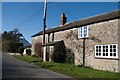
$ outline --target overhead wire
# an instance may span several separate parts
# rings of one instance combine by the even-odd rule
[[[23,25],[29,20],[41,11],[44,7],[42,6],[41,8],[30,16],[17,26],[17,28],[21,27]]]
[[[73,15],[68,11],[64,9],[64,8],[59,5],[58,5],[54,4],[61,9],[66,13],[70,15],[74,20],[77,20],[77,17]]]
[[[21,23],[17,26],[16,26],[19,30],[19,27],[23,26],[25,23],[37,14],[44,8],[44,5],[42,5],[42,7],[37,11],[27,18]],[[62,7],[55,4],[56,6],[60,8],[72,17],[76,20],[77,18],[74,16],[68,11],[62,8]],[[50,2],[47,4],[53,3],[55,2]]]
[[[42,5],[42,7],[37,11],[30,16],[17,26],[16,27],[18,28],[22,26],[29,20],[41,11],[44,7],[44,5]],[[70,12],[62,8],[62,7],[55,4],[55,5],[61,9],[66,13],[70,15],[70,16],[74,18],[75,21],[77,19],[77,17],[73,16]],[[53,3],[55,2],[50,2],[47,4]]]
[[[42,5],[41,8],[30,16],[17,26],[17,28],[21,27],[23,25],[29,20],[41,11],[44,7],[44,5]],[[48,4],[52,3],[53,2],[49,2]]]

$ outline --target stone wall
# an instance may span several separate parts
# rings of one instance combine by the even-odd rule
[[[37,37],[32,37],[32,55],[35,54],[34,48],[36,43],[41,42],[41,44],[43,40],[42,39],[43,36],[35,36]],[[47,35],[45,35],[46,39],[45,43],[46,41],[47,43]]]
[[[119,57],[118,68],[119,73],[120,71],[120,18],[118,21],[118,46],[119,44],[118,48],[119,56],[118,54]]]
[[[86,56],[86,64],[84,65],[97,69],[104,70],[113,71],[117,72],[118,70],[118,60],[116,59],[101,59],[95,58],[95,45],[98,44],[118,44],[118,19],[114,20],[112,20],[104,22],[97,23],[95,24],[87,25],[89,28],[89,36],[85,41],[86,45],[85,43],[86,52],[85,50]],[[76,28],[74,29],[72,29],[58,32],[54,33],[54,38],[55,42],[57,40],[64,40],[65,45],[66,47],[71,49],[74,53],[75,59],[74,58],[74,63],[77,65],[81,65],[82,63],[83,44],[83,39],[78,39],[77,37],[77,33],[78,33]],[[32,39],[32,43],[33,53],[34,51],[34,43],[37,42],[42,41],[42,36],[36,36],[38,37],[33,37]],[[52,34],[49,36],[52,37]],[[73,35],[70,35],[71,34]],[[47,39],[46,40],[47,42]]]
[[[96,69],[106,70],[113,71],[117,72],[118,70],[118,60],[114,59],[97,59],[93,56],[95,53],[94,46],[92,45],[101,44],[118,44],[118,20],[113,20],[105,22],[95,24],[89,25],[89,36],[90,34],[89,38],[92,34],[93,37],[93,35],[99,40],[101,41],[96,42],[95,40],[92,44],[91,42],[88,46],[91,47],[92,51],[92,53],[90,54],[93,54],[86,59],[86,63],[87,65],[92,67]],[[86,42],[86,46],[88,41],[89,44],[89,40]]]

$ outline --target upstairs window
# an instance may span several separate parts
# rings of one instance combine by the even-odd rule
[[[118,58],[118,54],[117,49],[117,47],[118,49],[117,44],[108,44],[104,45],[95,45],[95,57],[106,58]]]
[[[86,26],[78,28],[78,38],[87,38],[88,36],[88,26]]]

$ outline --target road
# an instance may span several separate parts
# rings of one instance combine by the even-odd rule
[[[60,74],[46,69],[40,68],[36,66],[26,62],[20,60],[15,58],[15,57],[9,55],[5,53],[3,54],[2,55],[2,76],[3,80],[5,78],[72,78],[65,75]]]

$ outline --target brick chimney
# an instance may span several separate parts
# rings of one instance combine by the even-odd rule
[[[62,13],[60,17],[60,25],[64,25],[66,23],[67,19],[65,16],[65,13]]]

